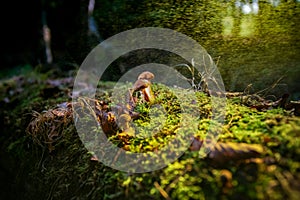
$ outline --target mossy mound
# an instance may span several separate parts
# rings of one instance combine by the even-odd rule
[[[204,159],[199,157],[199,153],[191,148],[184,153],[180,158],[163,169],[147,173],[137,174],[126,173],[112,169],[97,161],[93,154],[86,149],[76,131],[70,105],[71,100],[68,94],[70,90],[71,80],[63,79],[50,81],[45,79],[19,77],[1,83],[1,121],[3,129],[1,136],[1,185],[4,191],[0,196],[7,199],[144,199],[272,199],[295,199],[300,195],[298,189],[300,185],[300,118],[295,116],[289,111],[278,108],[270,108],[264,112],[244,105],[242,99],[238,97],[227,99],[225,122],[220,129],[219,140],[213,151]],[[166,107],[168,122],[155,137],[147,141],[136,138],[129,138],[127,142],[131,151],[154,150],[159,147],[156,142],[160,143],[175,135],[177,129],[176,120],[180,119],[178,104],[175,100]],[[193,145],[200,145],[209,127],[211,110],[210,98],[204,93],[196,92],[197,103],[190,106],[191,109],[196,109],[200,116],[197,122],[197,131],[193,134],[197,139]],[[137,125],[143,126],[148,123],[152,112],[149,105],[142,103],[135,109],[144,117],[135,121]],[[161,85],[153,84],[153,90],[157,97],[156,101],[164,104],[174,97]],[[113,84],[100,83],[106,87],[103,96],[105,100],[109,100]],[[135,149],[137,143],[145,145],[140,149]],[[112,135],[111,140],[125,141]]]

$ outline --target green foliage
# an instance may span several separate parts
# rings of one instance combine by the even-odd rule
[[[177,132],[182,131],[182,126],[181,122],[182,118],[182,114],[184,107],[189,107],[189,109],[196,109],[197,105],[193,106],[180,104],[179,98],[182,102],[185,97],[184,95],[180,96],[176,96],[170,89],[165,86],[161,84],[153,84],[152,87],[154,93],[156,97],[155,101],[150,105],[150,103],[138,103],[134,111],[140,114],[141,117],[133,121],[132,126],[135,130],[137,138],[132,138],[127,141],[123,141],[116,136],[111,137],[112,141],[117,144],[121,147],[124,147],[126,143],[130,143],[129,149],[134,152],[143,152],[152,151],[156,149],[160,149],[166,145],[173,139]],[[187,129],[184,131],[192,131]]]
[[[95,9],[95,18],[100,26],[100,32],[106,38],[122,31],[133,28],[151,26],[169,28],[185,34],[196,40],[204,47],[217,63],[227,90],[236,91],[242,91],[252,83],[252,93],[268,88],[273,90],[269,92],[278,98],[282,95],[282,91],[293,94],[292,98],[297,99],[299,95],[299,87],[297,74],[299,74],[299,37],[300,3],[295,1],[280,1],[279,6],[273,6],[268,0],[260,0],[258,3],[259,8],[258,13],[243,14],[241,7],[236,7],[235,0],[225,1],[216,0],[178,1],[165,1],[161,0],[157,1],[148,0],[138,1],[128,1],[102,1]],[[278,80],[282,80],[273,86]],[[112,74],[116,73],[116,71],[109,73]]]
[[[23,65],[25,66],[17,66],[13,68],[7,69],[1,69],[0,78],[0,79],[11,78],[13,76],[17,76],[21,74],[28,74],[31,70],[32,72],[32,66],[28,65]]]
[[[199,0],[197,1],[149,1],[147,5],[148,9],[146,16],[147,21],[143,24],[146,26],[155,26],[173,29],[190,36],[198,41],[203,41],[204,38],[213,36],[222,32],[221,20],[222,10],[220,2],[214,1]]]
[[[291,1],[281,2],[278,6],[274,7],[269,3],[265,1],[260,1],[260,13],[256,16],[257,24],[256,22],[257,33],[256,31],[257,36],[262,37],[272,38],[274,40],[281,38],[289,39],[297,37],[295,34],[297,23],[295,22],[299,20],[299,5],[295,2]]]
[[[11,126],[10,137],[7,132],[5,137],[10,138],[2,147],[12,154],[22,163],[21,167],[25,174],[21,177],[16,177],[16,182],[22,186],[26,178],[31,189],[23,192],[24,199],[45,199],[49,198],[58,199],[120,199],[124,198],[139,199],[147,199],[151,198],[162,199],[167,196],[173,199],[237,199],[241,198],[254,199],[277,199],[288,198],[292,199],[298,194],[295,187],[298,183],[300,165],[299,154],[300,145],[299,136],[300,119],[281,109],[273,109],[262,112],[244,105],[240,98],[227,99],[226,118],[225,124],[220,129],[219,142],[247,143],[252,144],[262,144],[264,148],[263,157],[252,160],[224,163],[217,165],[208,158],[200,158],[197,151],[186,151],[182,157],[165,168],[151,173],[135,174],[128,174],[114,170],[96,161],[92,161],[93,152],[88,152],[77,135],[73,122],[65,125],[58,140],[53,143],[54,149],[49,153],[45,144],[39,146],[32,143],[29,137],[25,137],[24,128],[29,123],[30,115],[15,123],[5,123],[5,127]],[[164,86],[160,84],[154,84],[152,89],[157,97],[155,102],[163,107],[152,107],[146,103],[140,103],[136,109],[142,113],[143,117],[135,121],[136,126],[147,127],[149,132],[155,123],[162,120],[166,121],[157,136],[152,138],[130,138],[130,150],[138,152],[144,151],[152,151],[174,136],[179,127],[175,126],[181,118],[180,110],[187,106],[178,102],[185,96],[176,97]],[[13,112],[2,111],[1,116],[5,115],[11,121],[24,113],[29,113],[29,109],[43,110],[47,103],[49,108],[57,102],[53,99],[44,100],[40,92],[45,87],[41,84],[32,84],[24,83],[23,89],[38,92],[30,94],[25,92],[32,101],[28,101],[23,95],[18,98],[20,106],[13,108]],[[210,124],[211,106],[210,98],[202,92],[196,92],[197,103],[189,105],[191,109],[199,110],[199,117],[197,123],[197,131],[194,135],[201,138],[205,137]],[[109,91],[115,85],[111,83],[99,83]],[[153,116],[156,111],[161,114]],[[59,121],[54,121],[50,123],[59,123]],[[41,135],[45,133],[41,128]],[[161,113],[162,108],[166,111]]]
[[[222,32],[221,17],[223,13],[222,4],[218,1],[199,0],[195,1],[157,1],[147,0],[136,2],[128,0],[126,1],[103,1],[96,9],[95,14],[95,18],[99,20],[100,28],[100,32],[106,36],[108,28],[109,26],[109,36],[131,28],[144,27],[148,26],[169,28],[186,34],[199,41],[203,41],[204,39],[213,35],[219,34]]]

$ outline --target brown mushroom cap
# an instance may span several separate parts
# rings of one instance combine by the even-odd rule
[[[138,79],[142,79],[151,80],[154,78],[154,74],[148,71],[144,71],[146,72],[142,72],[138,77]]]
[[[151,84],[149,80],[145,79],[138,79],[134,84],[132,89],[134,90],[132,91],[135,91],[143,89],[149,86],[151,85],[149,84]]]

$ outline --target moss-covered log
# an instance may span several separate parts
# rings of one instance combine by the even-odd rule
[[[199,100],[195,106],[201,114],[198,123],[198,130],[195,134],[195,140],[190,149],[179,159],[162,169],[150,173],[130,174],[118,171],[104,165],[100,162],[85,148],[76,131],[69,102],[68,93],[72,80],[68,79],[50,80],[24,77],[19,77],[1,82],[1,121],[3,129],[1,135],[1,185],[2,189],[1,198],[14,199],[125,199],[212,199],[218,198],[229,199],[295,199],[299,196],[300,142],[299,138],[300,128],[300,118],[293,115],[292,111],[288,111],[281,108],[265,107],[268,109],[259,111],[254,107],[246,106],[242,97],[232,97],[227,100],[226,122],[221,129],[218,143],[205,159],[199,158],[198,149],[209,125],[210,102],[208,96],[200,92],[196,93]],[[172,98],[162,86],[154,84],[152,89],[158,100],[162,101],[167,98]],[[157,138],[170,136],[176,128],[171,124]],[[148,107],[142,104],[137,109],[147,117]],[[130,150],[136,150],[130,141],[137,143],[139,139],[129,138]],[[146,149],[155,149],[155,143],[148,141]],[[100,83],[107,88],[108,95],[112,84]],[[176,110],[170,108],[169,116]],[[136,122],[142,124],[148,121],[141,120]]]

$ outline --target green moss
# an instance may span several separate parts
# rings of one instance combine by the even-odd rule
[[[65,88],[59,88],[52,98],[43,96],[43,90],[47,87],[41,79],[35,85],[24,80],[22,93],[12,97],[13,101],[9,105],[9,109],[0,110],[6,132],[1,137],[1,149],[18,162],[13,164],[21,175],[13,175],[20,196],[24,199],[141,199],[163,199],[168,197],[174,199],[280,199],[284,198],[292,199],[299,194],[297,187],[299,183],[300,169],[300,142],[299,138],[300,130],[300,118],[294,116],[282,109],[272,109],[265,111],[260,111],[243,105],[239,98],[227,99],[225,122],[223,126],[219,127],[219,142],[229,142],[237,144],[235,151],[239,148],[238,143],[259,144],[263,145],[264,151],[260,158],[256,158],[219,164],[208,158],[200,158],[197,151],[186,151],[183,156],[163,169],[148,173],[138,174],[129,174],[117,171],[106,166],[99,162],[91,160],[93,153],[88,151],[77,134],[72,118],[67,118],[63,122],[59,117],[40,126],[36,136],[40,143],[33,142],[34,137],[25,135],[25,130],[32,117],[32,110],[39,111],[41,116],[43,110],[52,109],[59,103],[67,101],[68,97],[60,94]],[[200,91],[195,93],[196,103],[187,101],[188,97],[175,95],[162,84],[154,84],[152,88],[156,96],[154,104],[140,103],[135,109],[143,116],[133,122],[140,134],[153,134],[152,137],[131,137],[127,142],[133,152],[153,151],[162,147],[178,133],[182,127],[177,125],[181,120],[183,110],[197,110],[197,121],[193,122],[197,128],[194,135],[200,138],[205,138],[211,123],[211,102],[209,97]],[[58,135],[51,144],[51,152],[45,140],[45,134],[48,130],[51,126]],[[113,84],[101,83],[101,88],[105,86],[104,99],[109,100]],[[113,135],[110,139],[117,145],[124,146],[123,141]],[[11,84],[14,89],[21,87],[13,80]],[[233,178],[226,178],[224,171]],[[6,87],[0,87],[7,94]],[[22,186],[27,184],[26,189]],[[189,131],[193,129],[183,129]]]

